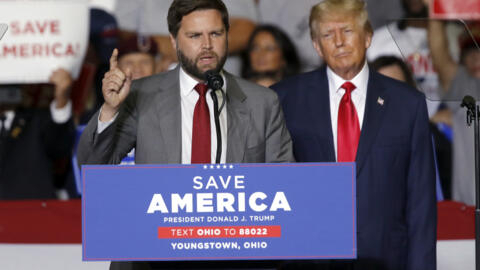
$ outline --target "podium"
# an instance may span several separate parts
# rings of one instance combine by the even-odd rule
[[[122,166],[100,165],[82,166],[83,187],[82,208],[82,227],[83,261],[237,261],[349,259],[356,259],[356,210],[355,163],[287,163],[280,164],[146,165]]]

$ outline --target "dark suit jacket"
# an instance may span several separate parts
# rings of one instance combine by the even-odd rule
[[[427,270],[436,268],[436,218],[435,175],[430,131],[424,94],[406,85],[370,70],[364,118],[356,159],[357,181],[357,236],[358,260],[352,264],[354,269],[418,269]],[[295,158],[299,162],[335,162],[335,157],[330,112],[328,80],[325,67],[321,69],[285,80],[272,87],[279,95],[283,107],[287,125],[292,137]]]
[[[20,109],[16,111],[14,119],[7,138],[1,139],[0,146],[0,199],[51,199],[56,198],[55,194],[54,179],[54,161],[58,159],[69,157],[72,150],[74,135],[74,130],[73,121],[71,120],[64,124],[57,124],[53,122],[49,111],[31,110]]]

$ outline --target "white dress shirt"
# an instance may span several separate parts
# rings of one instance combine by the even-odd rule
[[[340,103],[345,91],[341,86],[347,81],[336,74],[327,66],[327,75],[329,87],[329,95],[331,120],[335,153],[336,160],[337,158],[337,144],[338,112]],[[356,86],[355,90],[350,94],[356,110],[359,122],[360,130],[362,129],[366,98],[369,75],[369,69],[367,64],[365,63],[362,69],[350,82]]]
[[[192,139],[193,119],[195,106],[199,97],[199,93],[193,88],[199,83],[181,68],[180,69],[179,75],[180,79],[181,107],[182,117],[182,164],[191,164]],[[214,106],[211,94],[211,89],[207,90],[206,98],[207,104],[209,108],[210,118],[211,142],[211,163],[215,163],[217,148],[217,138],[214,114]],[[222,140],[222,153],[220,162],[225,164],[226,160],[227,134],[227,122],[226,103],[220,114],[220,121]],[[222,95],[217,91],[218,106],[220,107],[222,102]],[[224,82],[223,91],[226,92],[226,80],[222,73],[222,75]]]
[[[193,121],[193,116],[196,103],[199,98],[199,94],[194,88],[198,82],[181,68],[179,72],[180,87],[181,109],[181,121],[182,147],[181,160],[182,164],[191,164],[192,139]],[[212,90],[210,88],[207,92],[206,99],[209,108],[210,118],[211,140],[211,163],[215,163],[217,148],[217,137],[214,114],[214,104],[210,94]],[[226,102],[219,116],[221,129],[222,143],[221,163],[226,163],[227,137],[227,116],[226,109],[227,105]],[[97,133],[99,134],[104,130],[115,120],[118,115],[118,112],[110,121],[102,122],[98,117]],[[221,94],[217,91],[218,106],[221,106],[223,98]],[[223,72],[221,75],[224,81],[222,89],[226,94],[226,81]]]

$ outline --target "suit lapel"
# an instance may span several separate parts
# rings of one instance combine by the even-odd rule
[[[179,68],[177,68],[169,73],[163,82],[161,81],[158,82],[159,91],[154,98],[154,103],[156,108],[156,112],[155,116],[159,124],[160,130],[165,148],[165,153],[160,153],[167,156],[168,163],[181,163],[181,154],[182,150],[181,143],[181,104],[180,97],[179,74]]]
[[[316,136],[322,148],[323,157],[321,161],[331,162],[335,162],[335,157],[332,127],[331,123],[330,102],[328,80],[326,74],[326,68],[324,67],[319,70],[316,74],[316,76],[307,86],[311,94],[307,96],[308,107],[310,111],[309,114],[312,120],[306,123],[314,123]]]
[[[247,107],[245,103],[246,95],[241,91],[240,87],[233,76],[225,71],[225,76],[227,83],[227,89],[226,93],[227,99],[227,107],[226,105],[227,113],[227,152],[226,163],[238,163],[243,161],[249,122],[250,121]]]
[[[364,117],[359,144],[358,147],[356,159],[357,165],[357,174],[358,176],[371,149],[381,125],[385,110],[389,102],[384,88],[380,85],[375,72],[370,70],[368,83]]]

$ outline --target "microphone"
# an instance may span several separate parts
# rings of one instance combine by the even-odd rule
[[[214,91],[219,90],[223,87],[224,83],[222,76],[217,72],[213,70],[209,70],[204,73],[207,82],[207,86],[213,90]]]
[[[464,97],[461,104],[461,107],[467,107],[467,109],[473,112],[475,112],[475,107],[476,103],[475,99],[471,96],[468,95]]]

